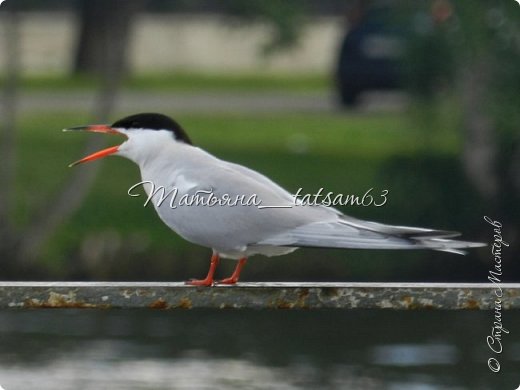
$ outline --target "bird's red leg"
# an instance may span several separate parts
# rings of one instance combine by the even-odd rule
[[[198,286],[210,286],[213,284],[214,278],[213,280],[214,274],[219,263],[219,257],[218,253],[214,252],[211,258],[210,267],[207,275],[206,278],[201,280],[193,279],[185,282],[185,284],[189,285]]]
[[[245,258],[240,259],[237,264],[234,271],[230,277],[220,280],[215,283],[219,284],[229,284],[227,285],[235,284],[238,282],[240,274],[247,261],[247,258],[243,257]]]

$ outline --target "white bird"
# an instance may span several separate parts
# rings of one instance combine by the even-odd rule
[[[295,200],[294,196],[262,174],[243,166],[222,160],[193,145],[188,136],[178,123],[165,115],[153,113],[141,113],[124,118],[111,125],[92,125],[64,129],[119,134],[126,136],[127,140],[119,145],[110,147],[92,154],[70,165],[71,166],[113,154],[128,158],[139,166],[145,190],[163,222],[182,237],[190,242],[211,248],[213,253],[208,274],[203,280],[189,280],[186,284],[208,286],[215,283],[236,284],[248,257],[258,254],[269,256],[287,254],[301,247],[387,249],[430,249],[464,254],[460,249],[481,246],[485,244],[450,239],[460,233],[422,228],[389,225],[361,220],[348,216],[333,208],[320,205],[303,205]],[[198,195],[205,194],[220,199],[250,199],[254,197],[261,202],[261,207],[243,202],[235,205],[183,204],[182,199]],[[231,277],[214,282],[213,276],[221,257],[239,260]],[[163,200],[165,194],[170,195],[172,199]],[[159,188],[164,188],[164,193],[155,192]]]

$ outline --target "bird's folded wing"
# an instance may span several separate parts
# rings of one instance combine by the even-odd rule
[[[353,219],[355,223],[347,219],[343,219],[333,222],[317,222],[304,225],[278,234],[254,244],[265,245],[309,247],[347,248],[370,249],[432,249],[457,253],[464,253],[461,248],[477,247],[484,244],[447,239],[459,233],[448,232],[429,229],[387,225]]]

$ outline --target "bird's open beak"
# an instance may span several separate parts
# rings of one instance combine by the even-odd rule
[[[85,131],[112,134],[125,135],[108,125],[90,125],[88,126],[81,126],[64,129],[63,131]],[[109,155],[114,153],[118,151],[119,145],[117,145],[99,151],[91,154],[77,161],[70,164],[69,167],[72,167],[81,163],[92,161]]]

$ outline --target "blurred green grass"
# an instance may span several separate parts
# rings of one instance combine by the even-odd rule
[[[331,81],[329,77],[321,74],[296,74],[292,75],[240,73],[227,74],[195,73],[184,71],[185,72],[155,73],[142,73],[125,77],[123,81],[123,88],[136,91],[164,91],[185,92],[208,91],[245,92],[273,91],[296,92],[303,93],[308,92],[325,91],[330,88]],[[41,75],[24,75],[20,81],[22,88],[29,91],[40,90],[56,90],[60,91],[89,90],[96,88],[98,81],[94,76],[76,75],[72,76],[57,74],[43,74]],[[4,83],[0,77],[0,86]]]
[[[414,224],[427,221],[427,226],[456,229],[461,226],[450,226],[451,218],[435,210],[444,201],[436,198],[441,189],[417,178],[428,174],[429,161],[417,172],[409,165],[421,160],[422,156],[437,156],[448,161],[445,170],[452,170],[460,145],[458,134],[452,127],[429,135],[424,143],[424,135],[403,113],[349,114],[330,113],[253,114],[180,114],[175,117],[186,129],[196,144],[221,158],[244,164],[265,174],[293,193],[301,187],[304,193],[314,193],[321,187],[336,194],[362,194],[371,187],[375,195],[388,188],[388,203],[383,207],[340,207],[344,212],[359,217],[397,224]],[[204,271],[209,250],[187,243],[174,234],[160,221],[151,207],[143,208],[145,197],[132,198],[127,195],[128,188],[140,180],[138,167],[123,158],[111,157],[91,164],[104,164],[94,185],[81,209],[56,232],[42,254],[42,262],[57,277],[75,275],[79,277],[136,279],[156,278],[176,279],[197,275]],[[66,165],[83,156],[82,145],[88,137],[105,137],[98,134],[62,133],[60,129],[80,123],[88,123],[88,115],[79,113],[27,115],[20,120],[16,219],[22,229],[36,210],[46,204],[64,179],[73,172]],[[310,269],[316,278],[360,278],[369,270],[370,280],[401,270],[411,271],[418,266],[416,253],[399,253],[399,261],[388,261],[388,253],[373,251],[349,251],[305,249],[275,260],[255,261],[253,275],[262,278],[273,273],[301,279],[307,277]],[[399,160],[397,172],[387,170],[388,162]],[[122,139],[107,136],[107,144],[118,144]],[[458,185],[460,173],[454,175],[454,186]],[[433,205],[434,210],[426,213],[423,209]],[[86,164],[72,169],[90,169]],[[352,259],[347,265],[345,257]],[[415,202],[418,207],[410,207]]]

